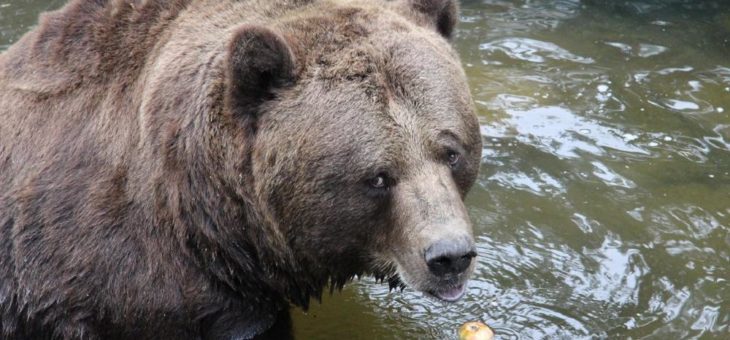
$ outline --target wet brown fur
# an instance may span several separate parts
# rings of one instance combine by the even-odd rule
[[[412,244],[411,229],[397,227],[414,221],[412,204],[397,204],[398,198],[427,195],[420,186],[407,190],[409,179],[431,178],[448,192],[447,215],[465,217],[461,200],[476,176],[481,144],[468,90],[456,55],[441,35],[450,37],[457,16],[454,1],[307,1],[303,0],[247,1],[105,1],[75,0],[58,11],[43,15],[38,26],[0,56],[0,339],[70,339],[147,338],[163,339],[246,338],[267,330],[291,302],[306,307],[311,297],[319,297],[327,284],[337,288],[357,274],[391,277],[397,265],[391,260],[394,244]],[[363,193],[362,179],[378,169],[389,169],[403,184],[387,197],[373,198]],[[464,153],[463,169],[451,174],[440,158],[444,130]],[[414,205],[434,205],[423,198]]]

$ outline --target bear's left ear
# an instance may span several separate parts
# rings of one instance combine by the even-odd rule
[[[459,9],[457,0],[406,0],[410,8],[416,12],[425,16],[441,35],[448,39],[452,37],[454,29],[458,20],[458,13]]]
[[[238,116],[253,115],[255,119],[259,106],[266,101],[272,99],[276,90],[283,87],[289,86],[294,83],[296,66],[294,55],[285,38],[266,27],[248,25],[239,28],[234,34],[229,46],[226,75],[226,105],[233,115]]]

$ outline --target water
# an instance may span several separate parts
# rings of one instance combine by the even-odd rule
[[[479,265],[466,298],[448,306],[412,291],[392,292],[368,278],[355,282],[305,313],[294,309],[295,331],[299,338],[325,339],[332,338],[435,339],[454,338],[459,324],[479,318],[494,327],[499,339],[662,338],[729,339],[730,329],[730,1],[654,0],[617,1],[601,0],[482,0],[462,2],[462,22],[455,42],[468,74],[482,123],[484,143],[482,172],[467,201],[478,241]],[[37,12],[58,6],[61,1],[0,1],[0,49],[11,43],[35,23]]]

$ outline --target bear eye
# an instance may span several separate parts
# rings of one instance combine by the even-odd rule
[[[461,156],[458,152],[451,150],[450,149],[447,153],[447,160],[448,164],[451,168],[455,168],[461,160]]]
[[[378,174],[378,175],[372,178],[368,181],[368,183],[372,188],[379,189],[386,189],[388,185],[387,184],[387,176],[384,174]]]

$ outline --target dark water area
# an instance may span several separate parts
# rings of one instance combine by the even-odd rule
[[[467,296],[457,303],[445,305],[411,290],[389,292],[388,287],[364,277],[305,312],[293,310],[296,335],[303,339],[441,339],[456,338],[456,330],[463,321],[484,320],[496,330],[498,339],[586,339],[591,338],[730,339],[730,1],[570,0],[541,1],[515,0],[462,1],[461,21],[455,42],[468,75],[482,124],[484,147],[481,174],[467,201],[478,241],[479,263]],[[4,49],[35,24],[38,12],[59,6],[63,1],[0,1],[0,49]]]

